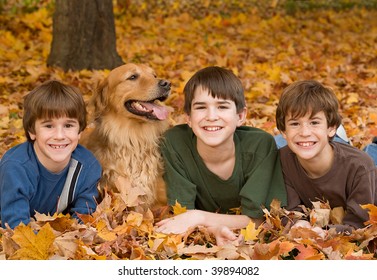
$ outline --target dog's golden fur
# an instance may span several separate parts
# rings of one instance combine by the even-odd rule
[[[165,185],[162,178],[163,164],[159,149],[159,142],[163,133],[169,126],[167,118],[168,113],[167,108],[161,101],[165,100],[170,92],[170,82],[157,78],[153,70],[146,65],[130,64],[125,64],[111,71],[107,77],[99,85],[93,95],[91,103],[94,111],[94,126],[89,133],[85,132],[81,138],[81,143],[92,151],[103,167],[103,175],[99,185],[102,192],[105,187],[111,190],[121,193],[125,201],[134,206],[139,203],[151,208],[166,204],[166,198]]]

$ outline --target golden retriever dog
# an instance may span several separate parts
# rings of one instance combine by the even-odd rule
[[[128,206],[133,207],[141,205],[152,209],[166,204],[166,196],[165,185],[162,178],[163,164],[159,149],[159,142],[163,133],[169,126],[168,120],[169,110],[162,102],[166,100],[170,93],[171,85],[169,81],[157,78],[155,73],[149,66],[136,64],[126,64],[112,70],[107,77],[98,86],[92,97],[91,103],[94,115],[94,127],[83,133],[81,143],[92,151],[103,167],[103,175],[99,185],[101,194],[105,188],[120,194]]]

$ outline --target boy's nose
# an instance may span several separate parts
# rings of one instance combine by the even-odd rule
[[[216,109],[212,108],[210,108],[207,112],[207,120],[213,121],[218,119],[218,114]]]
[[[62,127],[57,127],[55,133],[55,138],[58,139],[63,139],[65,136],[64,128]]]
[[[300,128],[300,134],[306,136],[306,135],[310,135],[311,131],[309,125],[307,124],[303,124]]]

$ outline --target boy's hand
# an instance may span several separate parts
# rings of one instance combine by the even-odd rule
[[[238,245],[242,242],[243,238],[243,236],[242,235],[238,236],[229,228],[225,226],[220,226],[216,227],[209,227],[208,229],[215,237],[217,246],[222,246],[228,243],[231,243],[236,242],[236,245]]]
[[[157,228],[156,231],[159,232],[167,234],[181,234],[185,232],[191,228],[195,228],[195,227],[200,225],[199,220],[199,215],[194,213],[196,213],[196,211],[194,210],[190,210],[186,212],[175,216],[170,218],[165,219],[157,223],[156,224]]]

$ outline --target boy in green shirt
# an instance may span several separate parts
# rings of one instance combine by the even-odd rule
[[[165,171],[164,178],[167,184],[168,201],[170,205],[174,205],[176,201],[190,210],[184,213],[157,223],[158,231],[165,233],[182,233],[195,226],[206,226],[215,235],[218,245],[238,239],[231,229],[245,228],[252,219],[257,225],[262,222],[263,214],[261,206],[269,207],[271,202],[275,198],[282,202],[282,206],[286,206],[286,195],[277,147],[273,137],[268,133],[256,128],[243,126],[247,113],[243,88],[241,82],[232,71],[218,67],[208,67],[198,71],[189,81],[184,88],[185,100],[184,109],[187,115],[187,124],[175,126],[166,132],[162,149],[165,165]],[[232,209],[241,207],[241,215],[229,215]]]

